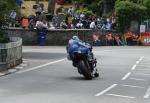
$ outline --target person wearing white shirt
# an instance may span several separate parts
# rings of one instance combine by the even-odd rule
[[[79,23],[78,22],[76,26],[78,29],[82,29],[83,28],[83,24],[80,20]]]
[[[95,21],[92,21],[90,25],[90,29],[96,29]]]

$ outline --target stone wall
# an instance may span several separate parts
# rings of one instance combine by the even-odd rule
[[[70,29],[62,30],[59,29],[55,30],[47,30],[46,33],[47,31],[46,37],[46,41],[45,45],[65,45],[67,44],[69,39],[74,35],[78,35],[80,39],[87,41],[92,41],[92,37],[93,31],[88,29],[82,30],[84,29],[78,30],[68,30]],[[39,34],[40,31],[35,30],[21,29],[10,29],[6,31],[8,31],[8,36],[13,37],[21,37],[23,40],[23,45],[39,45],[38,43],[38,39],[37,41]]]
[[[0,46],[0,71],[6,70],[15,66],[21,63],[22,63],[22,39],[17,37],[12,37],[10,38],[11,42],[7,43],[1,43]]]

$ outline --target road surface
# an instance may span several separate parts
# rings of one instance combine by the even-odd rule
[[[46,46],[24,46],[23,49],[23,63],[15,68],[13,68],[19,70],[11,74],[0,77],[0,103],[150,103],[150,47],[135,46],[131,47],[126,46],[122,47],[94,47],[93,50],[96,57],[98,61],[97,67],[100,73],[100,77],[92,80],[85,80],[82,75],[78,74],[77,69],[73,67],[71,62],[66,59],[66,54],[65,47]]]

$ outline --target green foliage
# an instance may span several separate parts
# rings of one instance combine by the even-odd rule
[[[7,24],[9,23],[7,22],[11,22],[11,21],[9,17],[10,13],[12,10],[16,10],[17,12],[18,8],[17,1],[15,0],[0,0],[0,43],[3,43],[8,41],[8,37],[7,39],[4,35],[4,32],[2,28],[2,26],[6,25]]]
[[[95,13],[95,14],[100,15],[102,14],[103,6],[104,1],[107,1],[105,0],[75,0],[80,3],[87,4],[88,5],[88,9]]]
[[[132,2],[128,0],[118,0],[115,5],[115,9],[116,13],[117,13],[119,26],[119,30],[122,32],[126,31],[129,27],[132,20],[140,21],[141,17],[144,15],[146,15],[146,7],[143,6]]]
[[[149,10],[150,8],[150,0],[144,0],[144,3],[143,1],[144,6],[146,6]]]
[[[147,15],[146,15],[149,19],[150,17],[150,0],[144,0],[143,4],[144,4],[145,7],[147,7]]]
[[[78,14],[82,13],[82,12],[86,15],[84,16],[89,16],[94,15],[92,11],[87,9],[87,8],[82,9],[84,10],[80,10],[80,9],[76,11]]]

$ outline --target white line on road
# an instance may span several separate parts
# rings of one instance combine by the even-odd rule
[[[135,97],[127,96],[114,94],[106,94],[106,95],[119,97],[128,98],[133,99],[137,97]]]
[[[139,64],[140,61],[136,61],[136,64]]]
[[[23,67],[22,66],[19,66],[15,67],[15,69],[23,69]]]
[[[24,66],[24,67],[28,65],[24,63],[23,63],[21,64],[20,65],[20,66]]]
[[[95,96],[100,96],[107,92],[119,84],[114,84],[112,85],[101,92],[96,94]]]
[[[131,70],[135,70],[136,66],[136,64],[132,66]]]
[[[66,60],[66,58],[65,58],[63,59],[62,59],[51,62],[45,64],[35,67],[25,70],[17,72],[18,74],[23,73],[34,70],[44,67],[50,65],[60,62]]]
[[[139,61],[142,61],[144,57],[143,55],[142,57],[140,57]]]
[[[140,81],[145,81],[147,80],[136,78],[128,78],[130,79]]]
[[[3,76],[4,74],[5,73],[0,73],[0,76]]]
[[[144,56],[141,56],[139,60],[135,62],[137,63],[133,65],[131,69],[132,71],[135,70],[135,69],[137,65],[138,64],[143,60]],[[128,78],[131,74],[131,72],[127,73],[121,80],[124,80]]]
[[[135,69],[137,65],[138,64],[143,60],[144,56],[141,56],[139,60],[135,62],[137,63],[136,64],[132,66],[131,70],[135,70]]]
[[[149,98],[150,94],[150,85],[149,88],[147,90],[145,95],[144,96],[145,99]]]
[[[131,85],[120,85],[126,87],[138,88],[144,88],[144,87]]]
[[[128,78],[131,74],[131,72],[127,73],[121,80],[124,80]]]

